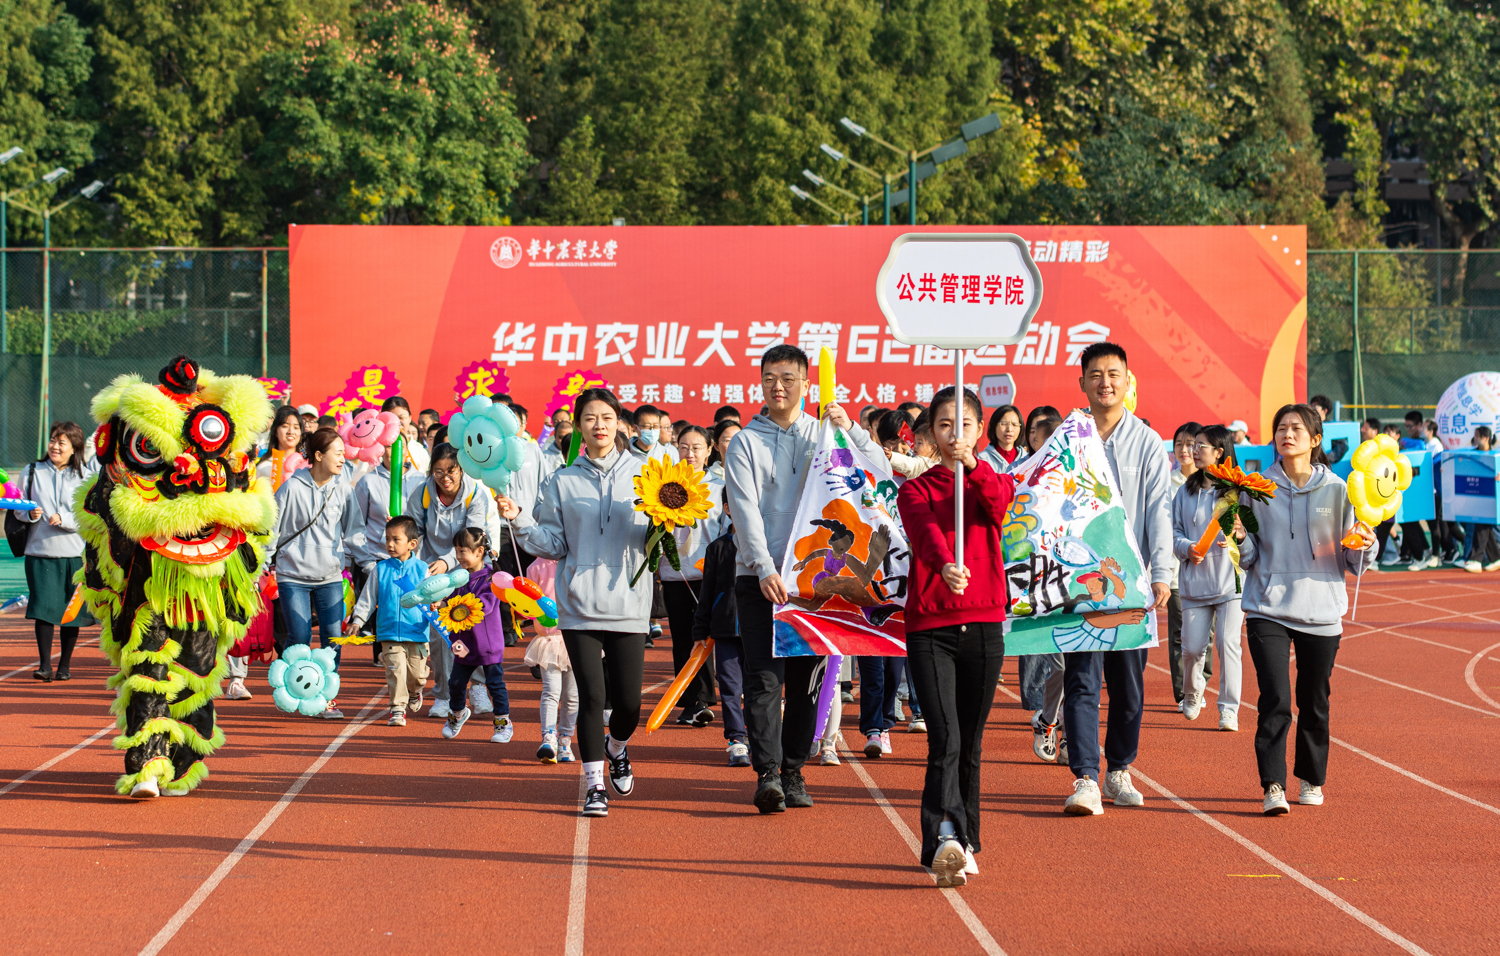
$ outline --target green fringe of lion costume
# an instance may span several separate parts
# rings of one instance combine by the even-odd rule
[[[211,702],[220,695],[228,648],[245,635],[248,622],[263,609],[257,588],[275,521],[275,506],[267,482],[256,482],[249,453],[257,435],[268,429],[273,413],[262,384],[247,375],[218,376],[180,355],[150,385],[137,375],[121,375],[94,398],[91,411],[100,426],[94,437],[101,471],[79,490],[75,508],[86,549],[80,579],[83,598],[102,625],[101,645],[118,671],[108,682],[119,693],[112,707],[121,732],[113,746],[125,751],[125,773],[116,782],[117,792],[137,797],[186,794],[209,775],[203,759],[225,741]]]

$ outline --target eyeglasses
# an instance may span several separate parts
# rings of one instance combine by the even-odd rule
[[[461,468],[457,467],[442,469],[434,469],[432,473],[433,477],[438,477],[448,479],[458,478],[462,473]]]
[[[1196,443],[1191,446],[1195,451],[1200,451],[1212,449],[1217,446],[1207,443]]]

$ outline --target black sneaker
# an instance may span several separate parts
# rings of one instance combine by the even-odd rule
[[[618,757],[609,757],[608,752],[608,745],[611,739],[606,735],[606,755],[609,766],[608,771],[611,784],[617,793],[623,796],[628,795],[633,791],[633,775],[627,749],[623,749]]]
[[[781,783],[784,794],[785,806],[789,808],[805,808],[813,806],[813,801],[806,789],[802,772],[798,770],[784,770],[780,774]]]
[[[754,804],[762,814],[766,814],[784,812],[786,808],[785,793],[783,789],[781,774],[777,769],[763,771],[759,776],[759,781],[753,800]]]
[[[676,719],[675,724],[680,725],[689,726],[694,725],[694,717],[684,710]]]
[[[715,718],[715,713],[710,709],[705,707],[698,710],[691,720],[692,725],[699,728],[708,726]]]
[[[581,815],[587,817],[606,817],[608,813],[608,798],[606,790],[601,787],[594,787],[587,791]]]

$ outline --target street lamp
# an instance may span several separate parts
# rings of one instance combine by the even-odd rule
[[[891,225],[891,211],[892,203],[890,185],[894,178],[889,174],[878,172],[855,161],[846,154],[825,143],[820,146],[821,151],[838,163],[846,163],[870,177],[882,183],[883,221],[885,225]]]
[[[38,183],[35,182],[19,189],[0,193],[0,353],[8,352],[8,253],[6,213],[10,197],[31,188]],[[14,146],[0,154],[0,165],[4,165],[21,155],[24,151],[20,146]]]
[[[847,214],[843,214],[824,203],[809,193],[795,185],[790,185],[789,189],[797,198],[811,202],[821,207],[836,217],[841,218],[844,224],[847,225]]]
[[[826,180],[805,167],[802,175],[819,188],[827,188],[850,198],[861,204],[862,210],[862,225],[869,225],[869,203],[873,196],[868,197],[858,195]]]
[[[968,153],[968,142],[999,129],[1001,125],[998,115],[993,112],[961,126],[959,135],[922,151],[901,148],[886,141],[846,116],[840,119],[840,125],[847,131],[858,138],[868,138],[905,158],[908,165],[906,194],[899,193],[889,199],[891,204],[898,205],[903,201],[908,203],[910,225],[916,225],[917,207],[917,183],[937,172],[937,166]],[[917,161],[929,156],[929,160],[919,166]],[[832,154],[826,145],[824,151]]]
[[[19,202],[14,204],[42,216],[44,229],[43,248],[43,309],[44,331],[41,356],[41,391],[37,458],[41,458],[45,452],[50,414],[50,347],[51,343],[50,224],[52,216],[80,198],[93,199],[105,185],[101,180],[95,180],[69,198],[54,206],[35,207]],[[54,184],[72,172],[66,168],[58,167],[43,176],[39,182]]]

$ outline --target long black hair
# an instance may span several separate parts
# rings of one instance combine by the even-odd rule
[[[277,408],[270,428],[269,439],[266,452],[261,456],[261,461],[270,459],[277,446],[277,432],[287,419],[296,419],[299,431],[298,442],[292,451],[302,451],[307,434],[303,428],[301,418],[295,407],[288,405],[283,405]]]
[[[1006,413],[1014,413],[1018,422],[1022,427],[1023,433],[1018,436],[1016,445],[1021,448],[1025,448],[1027,437],[1024,433],[1025,429],[1025,418],[1015,405],[1007,404],[999,407],[994,410],[989,418],[986,430],[986,437],[990,445],[998,451],[997,428]]]
[[[830,531],[830,546],[834,539],[845,537],[849,538],[852,544],[857,538],[853,531],[836,519],[816,519],[809,523],[815,526],[824,527]]]
[[[1201,428],[1197,435],[1199,440],[1216,448],[1221,454],[1218,464],[1237,465],[1233,435],[1226,426],[1216,424]],[[1185,480],[1189,492],[1196,493],[1204,489],[1209,483],[1209,477],[1205,468],[1200,468]]]
[[[724,433],[731,428],[743,431],[743,427],[738,420],[726,418],[716,423],[712,430],[712,437],[710,445],[710,455],[707,462],[708,467],[723,459],[716,448]]]
[[[1330,467],[1330,463],[1322,448],[1323,428],[1322,418],[1313,407],[1307,404],[1286,404],[1279,408],[1273,417],[1272,441],[1281,421],[1287,414],[1296,414],[1302,421],[1312,440],[1310,464]]]
[[[1034,425],[1041,421],[1049,421],[1053,423],[1052,431],[1062,422],[1062,416],[1056,407],[1048,405],[1041,405],[1033,408],[1027,416],[1024,431],[1020,442],[1027,450],[1028,454],[1034,454],[1040,449],[1031,447],[1030,442],[1030,436]]]

